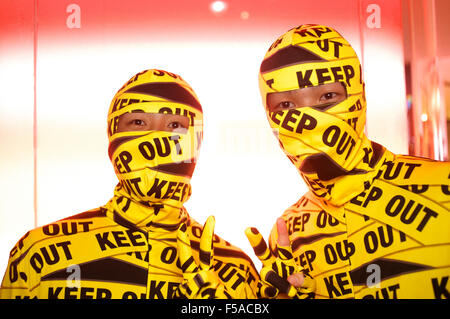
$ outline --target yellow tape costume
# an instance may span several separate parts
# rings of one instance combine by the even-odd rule
[[[293,258],[315,281],[315,298],[450,298],[450,286],[448,282],[450,271],[450,163],[394,154],[380,145],[369,140],[364,133],[366,110],[366,103],[360,63],[355,52],[344,38],[330,27],[318,25],[302,25],[290,30],[275,41],[267,52],[261,65],[259,77],[260,88],[268,120],[286,154],[299,171],[310,190],[296,203],[286,210],[282,216],[287,221]],[[271,112],[266,103],[268,94],[318,86],[339,81],[344,85],[347,93],[346,99],[337,103],[305,106]],[[270,239],[271,249],[276,253],[277,233],[274,227]]]
[[[254,298],[259,276],[250,258],[239,249],[213,233],[215,220],[211,216],[207,221],[204,228],[189,216],[183,204],[191,195],[190,181],[195,165],[203,134],[202,108],[192,88],[178,75],[160,70],[146,70],[135,75],[120,89],[112,100],[108,116],[109,155],[119,180],[112,199],[105,206],[29,231],[12,250],[0,292],[1,298],[145,298],[155,299],[182,298]],[[119,116],[134,112],[157,114],[177,114],[189,118],[189,127],[163,131],[118,131]]]

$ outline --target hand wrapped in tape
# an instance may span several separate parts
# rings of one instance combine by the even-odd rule
[[[180,262],[183,273],[183,280],[180,285],[177,292],[178,297],[192,299],[231,299],[232,297],[227,291],[225,286],[218,277],[216,273],[212,270],[213,250],[213,240],[215,221],[214,217],[210,216],[205,223],[203,229],[202,234],[200,239],[199,266],[193,257],[190,240],[187,231],[187,226],[183,223],[179,228],[177,242]]]
[[[286,224],[284,220],[280,218],[277,221],[278,240],[276,248],[278,257],[274,256],[267,245],[263,237],[256,228],[247,228],[245,232],[248,239],[253,248],[256,255],[263,265],[260,274],[261,281],[258,286],[258,298],[273,298],[280,297],[284,294],[291,298],[302,299],[313,298],[316,285],[314,279],[309,276],[300,265],[296,265],[292,252]]]

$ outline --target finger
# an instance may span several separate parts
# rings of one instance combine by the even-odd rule
[[[280,293],[284,293],[288,295],[289,297],[293,297],[296,295],[297,291],[295,287],[290,284],[287,280],[281,277],[274,271],[267,268],[263,268],[261,271],[260,276],[261,274],[261,279],[266,282],[278,289]]]
[[[316,288],[316,282],[309,274],[305,274],[304,276],[304,280],[300,289],[300,292],[304,293],[308,293],[315,292]]]
[[[177,237],[177,241],[178,251],[181,268],[184,273],[192,273],[197,271],[197,266],[193,257],[189,238],[187,232],[187,228],[186,224],[182,223],[178,230]]]
[[[277,244],[280,246],[285,247],[290,246],[290,241],[286,223],[284,219],[280,218],[278,218],[276,222],[277,226],[278,237]]]
[[[200,240],[200,249],[199,253],[200,267],[203,269],[209,269],[210,267],[213,254],[213,240],[215,223],[215,219],[213,216],[209,216],[204,225],[202,233]]]
[[[255,254],[258,258],[263,264],[264,266],[268,265],[272,262],[274,258],[271,253],[264,239],[257,229],[252,227],[250,227],[245,230],[245,233],[255,253]]]
[[[293,259],[293,253],[292,255],[291,245],[288,232],[287,226],[285,220],[281,218],[278,218],[276,222],[277,226],[278,238],[276,247],[279,258],[283,260],[288,260]]]
[[[279,294],[278,289],[261,281],[258,283],[258,287],[257,294],[258,298],[267,298],[271,299],[276,297]]]
[[[302,287],[303,284],[305,279],[302,273],[297,273],[290,275],[287,279],[290,284],[296,288],[298,288]]]

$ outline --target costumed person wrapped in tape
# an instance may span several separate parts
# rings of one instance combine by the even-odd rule
[[[334,28],[318,25],[302,25],[286,32],[271,45],[260,67],[259,80],[262,98],[268,120],[284,152],[299,171],[309,190],[299,201],[287,209],[277,221],[269,238],[270,250],[256,228],[247,228],[246,233],[263,265],[260,275],[268,297],[278,296],[328,298],[449,298],[450,252],[450,163],[404,155],[394,154],[381,145],[369,140],[364,132],[366,116],[366,102],[361,67],[357,55],[348,42]]]
[[[214,217],[209,217],[203,227],[190,217],[183,205],[191,195],[190,181],[195,165],[203,134],[202,108],[194,91],[179,75],[156,69],[141,72],[132,77],[117,93],[112,100],[108,115],[109,155],[119,181],[114,190],[114,196],[106,205],[29,231],[12,250],[0,292],[1,298],[143,298],[158,299],[181,298],[255,298],[258,273],[249,257],[241,250],[214,234]]]

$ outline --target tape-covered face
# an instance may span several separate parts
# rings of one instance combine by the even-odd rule
[[[260,68],[259,81],[262,98],[270,124],[278,138],[284,151],[310,184],[316,183],[312,188],[317,190],[317,194],[324,197],[331,184],[325,183],[335,178],[352,172],[364,156],[363,148],[368,146],[367,139],[364,135],[366,105],[360,63],[356,54],[348,42],[337,32],[329,27],[316,25],[302,25],[289,31],[275,41],[266,54]]]
[[[202,108],[194,92],[190,87],[180,76],[162,70],[147,70],[132,77],[117,93],[111,103],[108,118],[109,156],[113,164],[117,176],[129,195],[136,200],[153,203],[164,203],[172,206],[179,207],[188,199],[191,193],[190,181],[195,165],[203,134]]]

